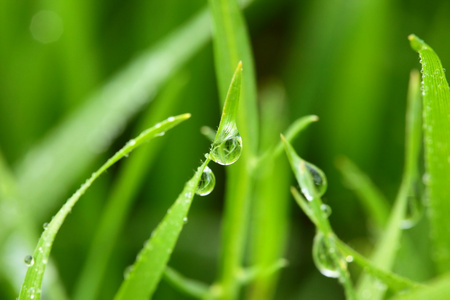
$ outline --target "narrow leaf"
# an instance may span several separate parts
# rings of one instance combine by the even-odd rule
[[[409,38],[412,48],[419,53],[422,65],[422,75],[423,115],[424,119],[423,121],[426,171],[426,186],[430,212],[429,214],[434,255],[435,264],[438,271],[442,273],[450,270],[450,220],[447,215],[450,210],[450,190],[448,187],[450,180],[450,93],[448,84],[440,61],[433,49],[420,39],[414,35],[410,35]]]
[[[392,269],[402,233],[402,224],[404,220],[411,190],[417,179],[418,172],[417,168],[419,161],[421,134],[420,126],[421,120],[420,101],[420,97],[417,92],[408,94],[408,103],[406,121],[406,125],[405,162],[402,181],[394,205],[393,210],[390,216],[385,230],[372,255],[372,262],[380,268],[388,271]],[[362,274],[357,291],[360,299],[368,299],[369,296],[371,300],[383,299],[385,290],[379,288],[375,279],[368,274]],[[410,86],[417,85],[418,80],[418,76],[411,76]]]
[[[209,295],[209,286],[201,282],[187,278],[178,272],[174,268],[167,267],[164,273],[164,279],[180,291],[187,295],[195,298],[202,299]]]
[[[39,240],[33,255],[29,257],[29,267],[26,274],[19,297],[20,300],[29,299],[34,299],[39,300],[41,296],[41,288],[43,276],[52,246],[57,233],[62,225],[65,219],[79,199],[99,176],[115,163],[128,154],[137,147],[150,139],[162,134],[166,131],[183,121],[189,118],[189,113],[175,117],[171,117],[166,120],[143,132],[136,138],[131,140],[121,149],[114,155],[101,167],[95,172],[91,176],[67,201],[50,222],[42,234]]]
[[[114,299],[117,300],[126,300],[130,299],[137,300],[146,300],[150,298],[154,292],[162,276],[174,248],[179,235],[185,223],[186,218],[201,177],[204,169],[210,161],[208,158],[197,170],[193,177],[187,182],[183,190],[175,202],[169,209],[164,218],[152,234],[150,238],[138,255],[137,259],[122,284]]]
[[[425,287],[420,289],[414,290],[410,292],[406,293],[399,294],[396,296],[389,299],[391,300],[422,300],[426,299],[435,300],[448,300],[450,293],[450,275],[446,274],[439,278],[435,279]]]

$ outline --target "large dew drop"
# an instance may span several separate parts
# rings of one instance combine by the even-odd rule
[[[323,234],[319,232],[315,236],[313,244],[313,260],[317,268],[324,276],[334,278],[338,278],[339,274],[338,266],[332,256],[333,251],[338,251],[334,248],[330,248],[326,245],[325,238]],[[346,266],[346,262],[342,259],[341,263]],[[339,253],[336,254],[339,256]]]
[[[201,176],[196,192],[197,195],[204,196],[209,194],[213,191],[215,184],[215,178],[214,174],[208,166],[206,166]]]
[[[327,187],[327,180],[325,175],[323,171],[311,163],[305,162],[305,165],[312,177],[315,186],[319,197],[323,196],[326,191]]]
[[[223,165],[228,165],[232,164],[238,160],[242,152],[242,138],[238,135],[234,135],[227,138],[221,142],[213,145],[210,155],[211,159],[217,163]]]

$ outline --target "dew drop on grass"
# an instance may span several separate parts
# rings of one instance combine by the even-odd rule
[[[350,263],[353,262],[354,258],[352,255],[347,255],[345,258],[346,262]]]
[[[33,256],[29,255],[25,256],[24,260],[25,264],[29,267],[33,266],[35,261],[34,260]]]
[[[206,166],[201,176],[199,183],[197,187],[196,194],[203,196],[210,194],[213,190],[215,185],[215,177],[213,173],[210,168]]]
[[[47,223],[47,222],[43,224],[43,229],[46,230],[48,229],[49,223]]]
[[[332,211],[331,207],[330,206],[326,204],[322,204],[321,206],[321,210],[324,212],[327,217],[329,217],[331,215]]]
[[[329,248],[326,244],[324,235],[322,233],[318,232],[315,237],[313,243],[313,260],[317,268],[324,276],[334,278],[338,278],[339,276],[338,266],[334,260],[332,256],[333,251],[337,251],[333,248]],[[342,259],[341,264],[346,265],[346,261]]]
[[[420,219],[422,215],[423,209],[423,205],[418,197],[410,195],[407,199],[406,209],[404,217],[400,225],[402,229],[407,229],[411,228],[417,224],[417,223]]]
[[[238,160],[242,152],[242,138],[238,134],[230,136],[221,142],[212,145],[212,149],[210,155],[211,159],[215,162],[222,165],[228,165],[232,164]]]
[[[325,175],[323,171],[311,163],[305,162],[305,165],[312,177],[315,186],[320,197],[326,192],[327,186],[327,180]]]

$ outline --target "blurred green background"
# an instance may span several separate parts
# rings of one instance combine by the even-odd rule
[[[331,224],[342,239],[362,251],[370,249],[372,244],[365,216],[354,194],[346,188],[335,165],[335,159],[343,154],[355,162],[376,184],[392,202],[400,182],[403,160],[406,95],[410,69],[419,67],[417,54],[410,49],[407,34],[415,33],[431,45],[440,57],[444,67],[450,67],[450,3],[444,0],[427,3],[423,1],[353,0],[255,0],[246,8],[245,13],[253,48],[259,91],[276,90],[288,124],[302,115],[317,114],[321,120],[308,128],[294,143],[300,155],[320,167],[327,174],[329,187],[324,199],[332,208]],[[143,52],[163,39],[207,5],[207,1],[148,0],[116,1],[55,0],[22,2],[2,0],[0,8],[0,151],[15,174],[29,151],[89,100],[89,96]],[[142,245],[178,194],[209,147],[209,143],[200,133],[201,126],[217,127],[220,115],[211,42],[207,41],[162,87],[162,94],[181,84],[178,98],[164,117],[189,111],[193,117],[157,141],[161,147],[153,164],[149,165],[108,268],[99,299],[110,299],[122,280],[124,268],[131,264]],[[212,165],[218,182],[212,195],[196,198],[188,221],[169,264],[188,276],[210,283],[216,278],[225,175],[222,167]],[[87,193],[69,217],[58,235],[52,253],[67,291],[71,295],[116,174],[126,160],[104,175]],[[343,294],[336,280],[323,277],[315,268],[311,259],[311,249],[314,227],[291,200],[292,211],[286,255],[289,265],[282,273],[275,299],[343,299]],[[131,116],[106,150],[98,154],[76,178],[41,215],[35,216],[35,231],[54,214],[66,198],[103,162],[135,134],[137,125],[147,111],[151,111],[160,98],[158,93],[154,101],[147,103]],[[6,272],[19,273],[17,284],[5,277],[0,280],[0,299],[14,298],[25,270],[19,254]],[[182,295],[163,281],[154,299],[184,299]],[[5,258],[14,233],[1,246]],[[410,233],[419,235],[424,224]]]

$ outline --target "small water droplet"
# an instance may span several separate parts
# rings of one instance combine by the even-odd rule
[[[188,222],[188,218],[186,217],[185,218],[184,216],[183,221],[185,224]]]
[[[325,241],[325,237],[322,233],[318,232],[315,237],[313,243],[313,259],[315,264],[317,268],[324,276],[334,278],[338,278],[339,276],[338,266],[335,262],[331,254],[336,250],[327,246]],[[346,262],[344,260],[340,263],[346,266]],[[330,236],[329,239],[333,239]]]
[[[354,258],[352,255],[347,255],[349,256],[346,256],[345,260],[349,263],[353,262]]]
[[[401,229],[408,229],[412,227],[417,224],[421,217],[424,209],[422,200],[421,202],[420,189],[419,180],[415,180],[409,188],[408,194],[406,201],[406,208],[405,212],[404,217],[400,225]]]
[[[321,204],[321,209],[325,214],[328,218],[331,215],[332,211],[331,207],[329,205],[325,204]]]
[[[25,264],[29,267],[33,266],[35,261],[34,260],[33,256],[29,255],[25,256],[24,260]]]
[[[131,139],[128,143],[128,146],[134,146],[136,143],[135,139]]]
[[[154,135],[156,136],[160,137],[158,136],[164,136],[165,134],[165,132],[161,132],[157,134]]]
[[[212,149],[210,155],[211,159],[215,162],[222,165],[228,165],[232,164],[238,160],[242,152],[242,138],[237,134],[230,136],[221,142],[212,145]]]
[[[43,229],[46,230],[48,229],[49,223],[47,223],[47,222],[43,224]]]
[[[171,122],[175,120],[176,119],[172,116],[167,119],[170,123]]]
[[[196,192],[197,195],[204,196],[209,194],[213,191],[215,184],[215,177],[213,173],[210,168],[206,166],[201,176]]]

